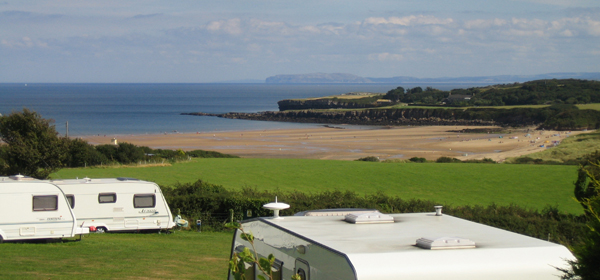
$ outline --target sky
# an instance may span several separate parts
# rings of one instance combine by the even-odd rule
[[[559,72],[600,72],[600,1],[596,0],[217,0],[178,0],[166,1],[144,0],[0,0],[0,83],[199,83],[264,79],[277,74],[348,73],[364,77],[384,77],[407,76],[423,78],[504,75],[528,75]]]

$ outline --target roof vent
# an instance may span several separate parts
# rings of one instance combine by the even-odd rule
[[[122,181],[140,181],[140,179],[133,178],[127,177],[118,177],[117,180]]]
[[[377,210],[373,212],[365,213],[349,214],[345,216],[345,221],[351,223],[358,224],[362,224],[385,223],[393,223],[394,219],[392,216],[383,214]]]
[[[13,175],[9,176],[9,178],[17,181],[27,181],[34,180],[36,179],[28,176],[26,176],[19,174],[17,175]]]
[[[273,211],[274,213],[273,219],[284,219],[280,217],[279,216],[279,211],[282,210],[286,209],[290,207],[290,205],[283,203],[277,202],[277,196],[275,200],[275,202],[273,202],[263,205],[263,208],[268,209]]]
[[[435,210],[436,216],[442,216],[442,210],[443,206],[434,206]]]
[[[294,215],[295,216],[345,216],[349,214],[353,214],[370,213],[377,211],[376,209],[370,209],[350,208],[336,208],[332,209],[327,209],[311,210],[299,212]]]
[[[418,247],[425,249],[437,250],[442,249],[466,249],[475,248],[476,246],[474,241],[468,239],[455,237],[442,237],[438,238],[421,238],[417,240],[416,245]]]

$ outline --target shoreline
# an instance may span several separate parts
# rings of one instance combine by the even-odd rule
[[[322,126],[311,128],[291,128],[256,130],[219,131],[188,133],[173,133],[159,134],[88,136],[79,137],[93,144],[110,144],[112,139],[116,138],[118,142],[126,142],[140,146],[146,146],[156,149],[208,150],[235,155],[246,158],[296,158],[342,160],[354,160],[373,155],[381,160],[392,159],[406,160],[413,157],[423,157],[431,161],[443,156],[453,157],[463,160],[488,158],[500,162],[510,157],[515,157],[544,150],[541,144],[551,144],[556,141],[585,132],[581,131],[566,132],[552,131],[538,131],[526,128],[508,129],[511,133],[471,133],[449,132],[464,129],[485,128],[481,126],[409,126],[387,127],[380,126],[365,128],[350,127],[338,128],[340,125]],[[498,128],[493,125],[486,128]]]

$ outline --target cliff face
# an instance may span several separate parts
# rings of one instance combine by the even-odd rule
[[[234,119],[241,119],[271,121],[309,123],[339,124],[380,125],[388,126],[427,125],[457,125],[488,126],[492,125],[517,127],[524,126],[538,126],[546,129],[563,130],[600,129],[600,112],[593,110],[578,110],[561,112],[548,107],[546,108],[525,108],[503,109],[480,108],[460,109],[425,109],[421,108],[403,109],[373,109],[346,111],[317,111],[309,110],[287,111],[274,111],[255,113],[234,113],[218,114],[196,113],[182,113],[186,115],[213,116]]]
[[[372,104],[361,104],[353,102],[342,102],[329,99],[316,99],[312,100],[284,100],[278,101],[279,111],[294,110],[320,109],[331,109],[346,108],[350,109],[367,108],[371,108],[375,106]]]

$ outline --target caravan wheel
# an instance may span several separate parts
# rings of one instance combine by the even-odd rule
[[[96,229],[96,233],[106,233],[107,231],[108,230],[104,227],[97,227]]]
[[[0,244],[3,243],[3,239],[1,235],[0,236]]]

